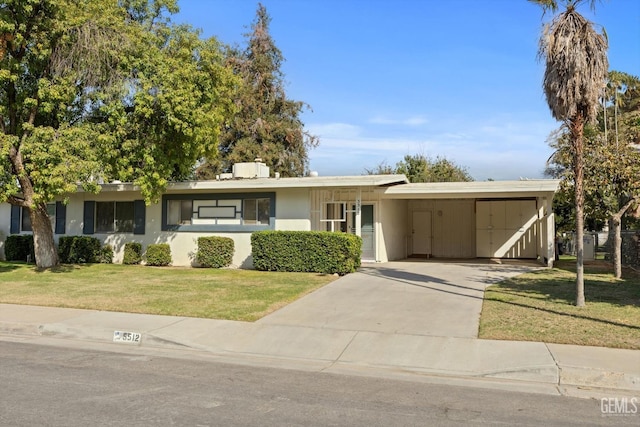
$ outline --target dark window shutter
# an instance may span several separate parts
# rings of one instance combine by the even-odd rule
[[[55,215],[55,234],[65,234],[66,230],[66,205],[61,202],[56,202]]]
[[[134,227],[133,234],[145,234],[146,210],[146,206],[144,200],[134,200]]]
[[[94,234],[95,205],[95,201],[85,201],[84,204],[83,228],[83,234]]]
[[[19,234],[20,232],[21,216],[21,209],[19,206],[11,205],[11,212],[10,229],[10,233],[13,234]]]

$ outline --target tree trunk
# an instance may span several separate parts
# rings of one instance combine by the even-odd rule
[[[34,247],[36,266],[39,268],[50,268],[58,265],[59,263],[52,226],[48,215],[47,208],[45,203],[41,203],[30,207],[30,217],[34,240]]]
[[[570,124],[570,130],[574,147],[574,159],[575,199],[576,227],[576,252],[577,256],[576,265],[576,298],[575,305],[582,308],[585,304],[584,285],[584,255],[583,251],[584,247],[584,194],[583,181],[584,177],[583,164],[583,139],[584,117],[579,114]]]
[[[613,214],[611,220],[611,226],[613,229],[613,254],[612,258],[614,270],[614,274],[616,278],[620,279],[622,275],[621,258],[621,246],[622,242],[621,233],[621,215]]]
[[[622,217],[631,206],[636,202],[635,197],[623,205],[619,211],[611,216],[611,224],[614,232],[613,251],[613,255],[614,275],[619,280],[622,276],[622,261],[621,248],[622,244],[621,231],[621,225]]]

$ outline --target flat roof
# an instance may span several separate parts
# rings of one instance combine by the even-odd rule
[[[268,178],[219,180],[189,181],[169,183],[164,193],[210,191],[264,191],[291,188],[341,188],[376,187],[384,199],[465,199],[498,198],[541,197],[552,196],[559,189],[560,181],[547,179],[533,180],[499,181],[448,182],[438,183],[410,183],[404,174],[394,175],[328,176],[318,177]],[[130,183],[101,183],[102,191],[139,191],[138,187]]]
[[[560,180],[542,179],[538,180],[492,181],[454,182],[432,183],[414,183],[398,185],[384,189],[382,197],[393,199],[444,199],[453,198],[457,199],[466,198],[504,198],[533,197],[553,195],[559,188]]]
[[[394,175],[377,175],[343,176],[301,177],[240,179],[189,181],[169,183],[165,192],[170,192],[191,190],[195,191],[202,190],[268,190],[284,188],[312,188],[369,187],[383,187],[409,183],[405,175],[396,174]],[[138,187],[130,183],[101,183],[102,191],[137,191]]]

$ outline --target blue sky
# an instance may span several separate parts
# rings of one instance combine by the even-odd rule
[[[544,16],[536,5],[523,0],[262,0],[272,20],[270,32],[286,60],[282,67],[287,83],[286,90],[288,98],[308,103],[312,109],[301,115],[306,129],[320,138],[320,146],[310,151],[310,167],[321,175],[359,175],[383,162],[393,165],[406,154],[420,153],[432,157],[443,156],[466,168],[476,180],[497,179],[541,178],[545,163],[551,152],[546,142],[548,135],[560,125],[551,116],[542,92],[543,65],[537,61],[538,42],[543,23],[549,21],[551,14]],[[605,29],[608,36],[610,68],[640,76],[640,0],[610,0],[597,3],[595,14],[590,10],[588,1],[578,9],[582,14]],[[215,36],[223,43],[245,46],[245,36],[255,16],[258,2],[246,0],[179,0],[181,11],[173,20],[201,28],[203,37]]]

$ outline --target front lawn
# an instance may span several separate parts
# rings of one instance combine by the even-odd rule
[[[575,293],[575,261],[559,261],[556,268],[542,270],[518,276],[487,288],[485,295],[480,323],[479,337],[487,339],[521,340],[634,349],[640,349],[640,275],[632,271],[624,271],[623,279],[617,281],[610,272],[611,268],[601,262],[588,263],[585,268],[585,287],[586,307],[579,308],[574,305]]]
[[[282,273],[245,270],[134,266],[114,264],[65,265],[53,270],[38,271],[34,266],[21,263],[0,262],[0,303],[74,308],[234,320],[254,321],[295,300],[306,294],[335,280],[336,276],[308,273]]]

